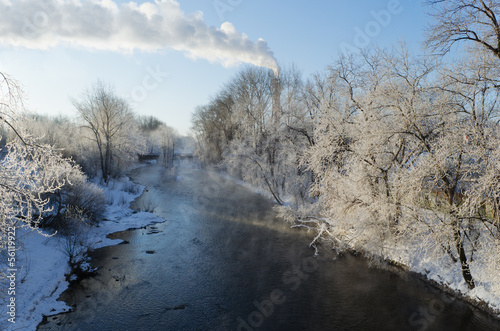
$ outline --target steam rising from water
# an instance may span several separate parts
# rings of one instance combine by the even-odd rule
[[[47,49],[61,44],[93,49],[123,52],[131,52],[135,50],[152,51],[167,48],[183,51],[191,58],[200,58],[230,66],[243,62],[272,69],[276,72],[278,67],[272,52],[269,48],[266,41],[259,39],[255,42],[251,40],[244,33],[238,32],[231,23],[225,22],[220,27],[208,26],[204,21],[202,12],[186,14],[182,11],[178,2],[174,0],[158,0],[141,4],[133,2],[118,4],[112,0],[103,0],[97,1],[85,0],[0,0],[0,45],[38,49]]]

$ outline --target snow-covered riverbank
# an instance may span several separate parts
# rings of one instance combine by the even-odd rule
[[[65,276],[71,271],[68,262],[68,258],[61,249],[55,236],[45,237],[36,232],[18,228],[16,232],[16,245],[18,249],[16,253],[15,276],[16,280],[15,294],[9,294],[9,281],[5,280],[0,283],[2,305],[0,323],[2,330],[35,330],[37,326],[42,320],[44,315],[51,315],[72,310],[63,302],[57,300],[62,292],[67,289],[69,284]],[[106,220],[101,222],[98,227],[93,227],[89,234],[89,241],[94,249],[112,245],[119,244],[121,240],[113,240],[105,237],[109,234],[133,228],[140,228],[152,223],[161,223],[165,220],[149,212],[137,212],[130,209],[130,203],[142,194],[144,187],[134,184],[126,178],[111,182],[107,187],[102,187],[109,203],[105,215]],[[15,318],[8,314],[11,308],[7,307],[8,301],[15,297]],[[3,269],[7,270],[7,265],[2,265]],[[10,319],[16,323],[9,322]]]

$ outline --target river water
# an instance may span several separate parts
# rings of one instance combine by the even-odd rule
[[[154,165],[133,170],[130,175],[133,181],[147,186],[147,191],[136,203],[137,207],[149,205],[149,201],[157,201],[155,212],[167,222],[142,229],[117,233],[112,237],[126,240],[124,244],[100,249],[93,253],[93,266],[100,267],[97,276],[83,280],[62,294],[61,299],[75,307],[75,312],[48,317],[48,323],[39,326],[39,330],[326,330],[500,330],[500,322],[471,306],[442,293],[423,282],[410,276],[370,268],[364,259],[350,255],[338,257],[326,247],[321,247],[320,257],[313,258],[314,251],[307,246],[314,236],[312,232],[291,228],[275,217],[269,200],[215,174],[189,166],[173,171]]]

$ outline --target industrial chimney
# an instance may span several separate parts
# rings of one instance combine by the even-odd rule
[[[278,69],[272,71],[272,114],[273,122],[276,123],[278,122],[279,116],[281,112],[281,103],[280,98],[281,92],[280,71],[278,67]]]

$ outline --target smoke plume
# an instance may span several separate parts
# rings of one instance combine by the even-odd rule
[[[225,22],[220,27],[208,26],[204,21],[202,11],[187,15],[182,11],[178,2],[174,0],[160,0],[138,4],[134,2],[118,4],[112,0],[0,0],[0,46],[21,47],[36,49],[46,49],[59,45],[69,45],[76,47],[123,52],[131,52],[135,50],[152,51],[169,48],[185,52],[189,57],[206,59],[213,62],[219,62],[226,66],[235,65],[242,62],[277,70],[277,63],[265,40],[260,39],[254,42],[243,33],[237,31],[231,23]]]

